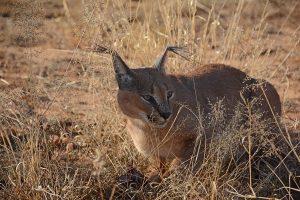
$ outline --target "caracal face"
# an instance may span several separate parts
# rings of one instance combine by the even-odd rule
[[[156,68],[141,68],[129,70],[131,71],[125,75],[117,75],[117,78],[120,89],[117,96],[119,106],[123,113],[129,117],[142,120],[150,126],[156,128],[163,128],[167,124],[173,113],[172,109],[174,102],[173,102],[175,94],[173,84],[172,86],[171,82],[164,72],[159,70]]]
[[[166,75],[164,68],[168,51],[172,51],[178,54],[180,48],[176,47],[167,47],[164,53],[158,58],[153,67],[133,69],[130,69],[118,54],[114,51],[105,48],[99,47],[99,51],[105,51],[112,54],[113,60],[113,64],[115,72],[115,76],[119,87],[118,94],[118,103],[121,110],[127,117],[141,120],[151,127],[158,128],[163,128],[167,124],[173,113],[172,108],[174,104],[173,100],[175,95],[174,88],[169,76]]]

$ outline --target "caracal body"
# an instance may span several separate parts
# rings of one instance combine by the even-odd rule
[[[154,65],[154,67],[133,69],[129,68],[116,52],[112,52],[113,58],[113,62],[119,87],[117,98],[120,109],[124,114],[127,120],[127,129],[137,150],[145,156],[154,158],[156,160],[160,161],[163,166],[166,161],[176,160],[178,164],[188,161],[191,157],[195,148],[196,141],[200,134],[199,129],[200,123],[205,123],[209,120],[208,116],[214,103],[221,100],[226,112],[225,116],[229,120],[238,105],[245,104],[245,101],[250,101],[255,98],[259,98],[262,100],[255,107],[256,111],[263,113],[263,118],[273,118],[281,115],[281,105],[279,96],[275,89],[270,83],[259,81],[248,76],[243,72],[232,67],[220,64],[211,64],[197,67],[194,71],[184,75],[177,75],[167,74],[164,69],[167,52],[179,50],[175,47],[168,47],[163,54]],[[205,144],[209,143],[212,134],[210,130],[206,130],[201,136],[202,144],[197,162],[201,163]],[[252,85],[257,85],[256,89],[251,88]]]

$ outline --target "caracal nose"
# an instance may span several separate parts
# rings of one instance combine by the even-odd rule
[[[161,116],[165,119],[168,119],[172,113],[170,112],[164,112],[162,114],[161,112]]]

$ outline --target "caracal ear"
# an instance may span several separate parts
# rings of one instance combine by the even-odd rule
[[[167,46],[165,50],[161,56],[157,59],[154,65],[155,68],[160,72],[164,74],[165,74],[165,64],[167,59],[167,55],[168,51],[174,52],[176,54],[188,60],[188,58],[183,54],[187,54],[188,53],[185,49],[184,47],[174,46]]]
[[[118,54],[117,52],[111,49],[105,47],[99,46],[97,46],[94,50],[94,52],[97,52],[111,54],[112,56],[112,60],[115,73],[115,76],[120,90],[132,90],[134,85],[134,72],[131,70],[129,68],[126,64]]]

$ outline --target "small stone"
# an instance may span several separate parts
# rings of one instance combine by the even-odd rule
[[[68,143],[66,147],[66,152],[69,153],[74,150],[75,146],[74,143]]]
[[[62,137],[61,142],[62,140],[62,144],[66,144],[70,143],[70,138],[68,137]]]
[[[59,145],[61,142],[60,137],[56,135],[51,135],[50,138],[50,143],[54,144],[55,145]]]

